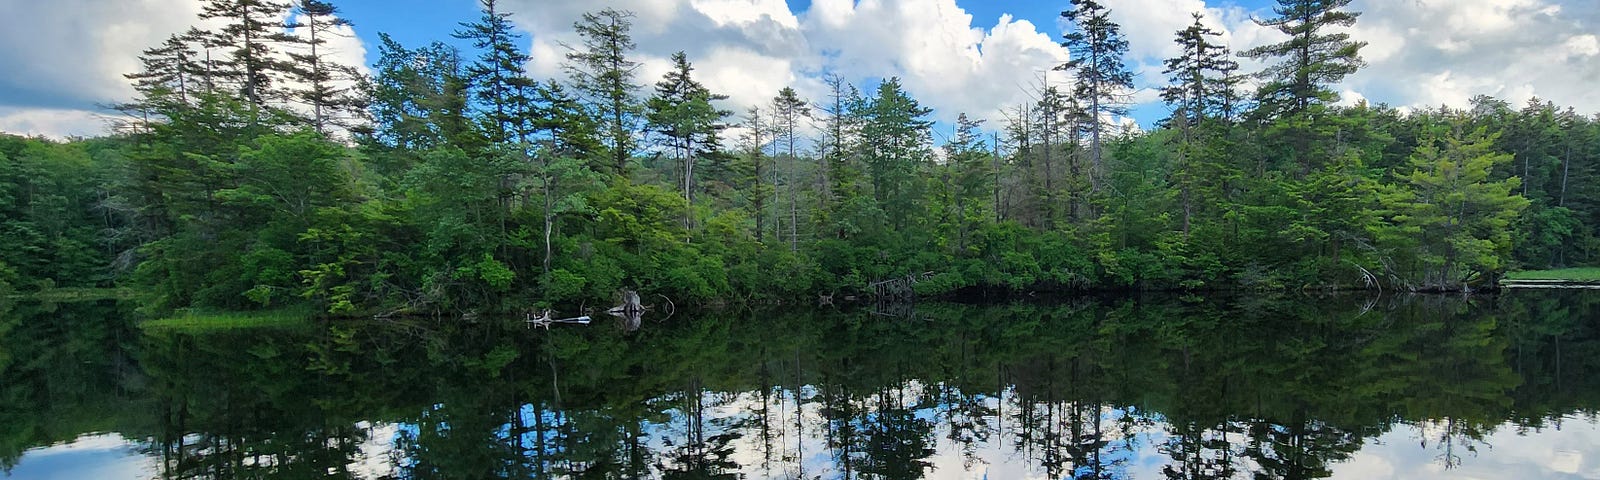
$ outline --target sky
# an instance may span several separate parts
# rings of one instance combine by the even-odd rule
[[[884,77],[899,76],[908,92],[932,109],[942,131],[962,112],[998,127],[1007,108],[1028,101],[1042,84],[1066,85],[1069,79],[1050,68],[1069,59],[1059,44],[1064,27],[1059,15],[1067,0],[587,0],[500,0],[523,35],[523,46],[531,53],[530,74],[541,79],[559,76],[565,44],[577,43],[571,25],[584,12],[609,6],[635,12],[636,59],[643,63],[638,82],[648,87],[666,72],[671,53],[685,50],[701,81],[714,91],[731,96],[726,107],[736,111],[768,101],[787,85],[814,101],[824,98],[823,75],[835,72],[868,92]],[[1496,96],[1520,106],[1533,96],[1592,115],[1600,108],[1600,3],[1595,0],[1355,0],[1348,9],[1362,13],[1351,35],[1370,44],[1361,52],[1369,65],[1339,86],[1345,103],[1361,100],[1401,107],[1465,106],[1475,94]],[[98,135],[106,131],[106,105],[130,99],[134,93],[121,74],[138,70],[138,52],[194,24],[201,0],[57,0],[44,2],[0,1],[0,18],[24,19],[0,31],[0,132],[57,137]],[[1158,89],[1166,83],[1161,61],[1176,54],[1173,33],[1191,23],[1190,12],[1204,12],[1210,25],[1225,32],[1221,41],[1237,51],[1282,40],[1283,36],[1252,21],[1272,16],[1270,0],[1103,0],[1131,46],[1126,60],[1136,79],[1130,121],[1147,127],[1169,112],[1158,100]],[[409,47],[437,40],[458,43],[449,34],[478,16],[475,0],[342,0],[334,2],[355,27],[331,46],[343,62],[367,64],[376,54],[379,33],[386,33]],[[1261,65],[1244,60],[1242,69],[1255,72]]]

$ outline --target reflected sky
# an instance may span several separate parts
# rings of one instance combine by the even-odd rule
[[[139,326],[124,303],[22,305],[0,317],[0,444],[0,469],[7,478],[744,478],[1123,479],[1280,478],[1441,479],[1473,478],[1600,479],[1600,374],[1600,295],[1522,292],[1485,299],[1449,297],[1126,298],[1001,305],[919,305],[898,318],[848,311],[761,313],[706,312],[632,330],[605,325],[530,330],[519,322],[339,322],[244,330],[150,330]]]
[[[1333,465],[1333,478],[1364,479],[1470,479],[1474,478],[1567,479],[1600,479],[1600,465],[1593,457],[1600,449],[1600,423],[1593,417],[1561,418],[1560,426],[1523,431],[1512,424],[1503,425],[1481,440],[1454,445],[1458,459],[1447,469],[1442,457],[1450,448],[1432,440],[1443,435],[1439,425],[1407,426],[1369,440],[1349,460]],[[743,478],[770,479],[797,478],[842,478],[844,474],[828,449],[817,404],[804,404],[796,410],[791,392],[780,392],[769,407],[785,419],[799,411],[800,427],[786,421],[773,424],[773,444],[770,454],[757,437],[738,440],[731,459],[740,467],[731,471]],[[158,461],[139,453],[139,443],[114,434],[85,435],[70,443],[28,450],[7,478],[35,480],[128,479],[160,478]],[[1026,452],[1014,449],[998,418],[990,418],[996,425],[994,440],[967,445],[949,440],[950,424],[943,423],[934,431],[938,440],[923,478],[947,480],[982,479],[1051,479]],[[1114,478],[1166,478],[1162,470],[1173,461],[1156,447],[1167,442],[1164,423],[1139,429],[1133,436],[1118,441],[1131,442],[1124,468]],[[352,469],[356,479],[389,478],[398,472],[392,459],[399,454],[393,442],[404,425],[379,425]],[[759,394],[746,391],[709,412],[714,419],[737,419],[760,406]],[[658,425],[652,433],[651,448],[665,450],[672,433],[669,425]],[[934,422],[941,414],[935,409],[925,409],[918,416]],[[1247,461],[1240,464],[1246,468],[1234,478],[1250,478]]]

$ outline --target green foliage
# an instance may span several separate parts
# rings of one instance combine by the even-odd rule
[[[1530,202],[1515,192],[1521,184],[1517,177],[1500,180],[1490,179],[1495,166],[1511,161],[1512,155],[1495,152],[1492,147],[1495,138],[1482,128],[1465,133],[1457,121],[1448,132],[1426,138],[1411,158],[1412,171],[1399,177],[1406,182],[1385,195],[1385,204],[1393,213],[1395,234],[1388,238],[1393,242],[1413,242],[1404,277],[1415,286],[1430,289],[1455,289],[1484,275],[1496,276],[1508,269],[1512,244],[1511,225]]]
[[[1289,38],[1248,52],[1272,63],[1251,109],[1234,97],[1240,74],[1200,19],[1177,35],[1182,55],[1166,62],[1173,115],[1150,132],[1118,131],[1100,120],[1122,109],[1131,80],[1122,58],[1128,47],[1107,9],[1096,1],[1074,0],[1067,16],[1074,89],[1044,88],[1037,100],[1006,111],[1007,125],[991,125],[957,114],[952,136],[937,135],[933,113],[892,76],[863,91],[835,76],[816,106],[788,87],[740,120],[740,146],[723,145],[726,97],[698,81],[684,53],[642,103],[627,11],[602,10],[573,25],[581,40],[565,59],[569,81],[527,79],[516,31],[493,0],[458,35],[472,44],[466,53],[441,42],[410,48],[384,36],[359,102],[345,103],[325,84],[294,94],[316,109],[310,119],[278,97],[274,73],[325,81],[323,60],[244,37],[262,12],[207,10],[225,30],[170,39],[141,56],[142,71],[129,75],[140,98],[124,107],[143,119],[113,138],[59,142],[0,135],[0,286],[14,290],[135,286],[151,293],[146,309],[158,315],[189,308],[220,310],[302,308],[328,315],[489,313],[603,304],[625,288],[687,304],[809,300],[818,294],[866,294],[870,283],[912,276],[921,294],[1019,294],[1107,289],[1150,290],[1356,288],[1458,289],[1485,283],[1510,270],[1600,262],[1600,183],[1600,122],[1539,100],[1517,110],[1497,99],[1475,98],[1472,111],[1399,109],[1334,103],[1337,82],[1360,67],[1360,42],[1333,30],[1354,24],[1346,1],[1282,0],[1268,24]],[[217,50],[237,63],[207,70],[200,47]],[[331,4],[303,2],[314,22],[334,22]],[[371,122],[339,123],[360,102]],[[804,118],[815,114],[821,136],[807,140]]]

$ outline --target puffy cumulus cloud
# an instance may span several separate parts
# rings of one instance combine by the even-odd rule
[[[1370,66],[1350,77],[1345,86],[1375,101],[1406,106],[1464,106],[1475,95],[1494,95],[1517,105],[1535,96],[1587,112],[1600,112],[1600,90],[1591,88],[1600,78],[1600,42],[1593,33],[1600,25],[1600,13],[1591,0],[1419,0],[1400,2],[1381,0],[1356,0],[1350,8],[1363,12],[1352,35],[1370,44],[1362,51]]]
[[[57,137],[103,134],[116,116],[98,106],[131,100],[135,92],[123,75],[141,69],[138,57],[145,49],[157,45],[170,35],[186,31],[190,26],[203,24],[197,17],[202,8],[202,0],[60,0],[45,2],[0,2],[0,17],[28,20],[15,22],[0,31],[0,44],[25,47],[0,49],[0,63],[11,66],[0,71],[0,131]],[[365,46],[350,27],[340,27],[319,50],[335,63],[365,67]],[[305,35],[303,29],[292,34]]]
[[[992,121],[1002,118],[1000,108],[1030,100],[1030,94],[1055,66],[1067,61],[1067,54],[1050,35],[1042,32],[1031,22],[1002,14],[988,29],[974,27],[974,18],[951,0],[912,1],[908,0],[863,0],[853,5],[849,0],[815,1],[803,20],[809,41],[822,55],[820,67],[834,70],[849,78],[900,76],[905,89],[926,105],[934,108],[938,119],[952,122],[960,112]],[[1060,76],[1049,75],[1053,84]]]
[[[140,68],[136,56],[144,49],[157,44],[171,34],[186,29],[201,9],[197,0],[58,0],[54,1],[0,1],[0,18],[12,19],[0,32],[0,43],[9,47],[0,48],[0,64],[8,66],[0,71],[0,105],[15,107],[62,108],[89,108],[96,104],[127,99],[133,92],[122,76]]]
[[[1600,111],[1600,91],[1586,87],[1600,80],[1600,38],[1593,33],[1600,25],[1600,10],[1589,0],[1355,0],[1348,9],[1362,13],[1354,27],[1346,30],[1355,40],[1369,42],[1361,53],[1368,66],[1335,88],[1341,92],[1341,105],[1366,100],[1405,107],[1464,106],[1475,95],[1493,95],[1517,104],[1535,96],[1590,112]],[[1286,37],[1273,29],[1260,26],[1253,20],[1275,16],[1270,9],[1247,10],[1225,0],[1129,0],[1112,5],[1112,18],[1122,25],[1130,43],[1129,63],[1140,89],[1158,89],[1167,82],[1160,73],[1159,61],[1179,54],[1172,33],[1190,24],[1189,12],[1203,11],[1210,25],[1224,32],[1220,41],[1236,51],[1281,41]],[[1259,71],[1263,65],[1254,60],[1240,59],[1244,73]],[[1153,102],[1151,95],[1137,95],[1138,102]]]
[[[39,136],[57,139],[76,137],[90,137],[104,134],[112,127],[127,120],[117,115],[87,110],[25,107],[21,108],[8,108],[0,107],[0,132],[28,136]]]
[[[979,118],[998,119],[1000,107],[1029,99],[1028,90],[1055,65],[1065,61],[1066,55],[1053,38],[1030,22],[1006,15],[990,21],[975,18],[951,0],[818,0],[797,16],[783,0],[620,0],[592,3],[545,0],[510,0],[503,5],[517,25],[531,34],[531,75],[559,78],[565,54],[580,41],[571,26],[583,13],[607,7],[633,11],[636,15],[632,35],[639,48],[634,58],[641,63],[637,81],[648,88],[667,70],[667,59],[673,51],[686,51],[700,78],[711,90],[729,95],[732,110],[767,103],[782,87],[793,86],[803,96],[819,102],[826,93],[821,76],[835,72],[865,90],[885,77],[899,76],[908,92],[935,110],[939,120],[951,121],[962,111]]]

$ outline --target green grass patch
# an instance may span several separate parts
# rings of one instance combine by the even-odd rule
[[[1506,280],[1552,280],[1578,282],[1600,282],[1600,267],[1581,267],[1550,270],[1537,270],[1510,272],[1506,274]]]
[[[316,316],[315,309],[303,307],[288,307],[271,310],[253,311],[197,311],[191,310],[181,311],[170,317],[146,321],[140,324],[145,328],[199,330],[224,329],[239,329],[309,325]]]
[[[129,288],[50,288],[32,292],[13,293],[7,296],[15,299],[60,302],[105,300],[122,300],[135,299],[140,296],[140,292]]]

